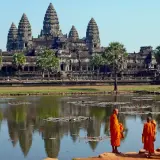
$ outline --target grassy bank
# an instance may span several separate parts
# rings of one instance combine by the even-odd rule
[[[50,86],[46,86],[48,87],[42,86],[44,87],[0,87],[0,95],[15,94],[51,94],[76,93],[89,93],[87,94],[92,93],[90,94],[96,93],[94,94],[98,93],[101,94],[99,93],[109,92],[113,91],[113,86],[56,86],[54,87]],[[151,92],[153,91],[160,92],[160,85],[138,85],[128,85],[124,86],[118,86],[119,92],[128,92],[143,91],[147,91]]]

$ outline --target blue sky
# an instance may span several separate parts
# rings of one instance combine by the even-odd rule
[[[61,29],[64,34],[69,32],[72,25],[76,27],[81,38],[85,37],[87,25],[92,16],[94,17],[99,27],[101,42],[102,46],[107,46],[110,42],[114,41],[118,41],[124,44],[128,52],[139,51],[140,46],[150,45],[154,47],[160,44],[160,0],[24,0],[1,0],[0,8],[0,18],[1,22],[0,29],[0,47],[2,50],[6,50],[6,44],[8,31],[12,22],[13,22],[18,26],[19,21],[23,13],[26,13],[31,24],[33,36],[36,38],[43,26],[43,21],[46,10],[50,2],[52,2],[57,12],[59,18],[60,24]]]

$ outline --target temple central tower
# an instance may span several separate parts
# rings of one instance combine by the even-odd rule
[[[43,30],[42,32],[43,36],[48,36],[57,37],[55,36],[59,35],[59,29],[60,29],[58,17],[56,11],[53,6],[52,3],[50,3],[45,15],[43,23]]]
[[[100,46],[100,42],[99,29],[97,24],[95,20],[93,19],[95,18],[91,18],[91,20],[89,21],[86,33],[86,42],[88,47],[90,51],[95,48],[99,48]]]

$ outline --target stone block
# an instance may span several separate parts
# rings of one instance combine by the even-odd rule
[[[42,159],[45,160],[59,160],[56,158],[44,158],[46,159]]]
[[[99,155],[99,158],[106,159],[111,158],[109,159],[113,158],[116,158],[117,156],[113,153],[109,153],[105,152],[107,153],[103,153]]]
[[[159,148],[155,151],[160,152],[160,148]]]
[[[146,150],[142,149],[139,151],[139,154],[145,154]]]

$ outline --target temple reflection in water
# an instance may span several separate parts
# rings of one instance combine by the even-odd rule
[[[45,97],[27,97],[14,99],[10,99],[7,101],[0,101],[0,108],[1,106],[0,114],[0,122],[7,120],[8,131],[10,138],[10,142],[14,147],[19,144],[21,150],[26,157],[29,152],[33,142],[33,134],[39,134],[44,141],[44,146],[46,153],[47,157],[58,157],[61,146],[61,141],[64,136],[72,137],[71,138],[74,144],[79,140],[79,134],[82,129],[86,136],[93,137],[98,137],[104,135],[109,135],[109,117],[115,104],[108,107],[104,108],[84,106],[78,106],[66,102],[73,101],[78,101],[78,99],[69,99],[65,98],[44,96]],[[90,116],[94,119],[80,122],[47,122],[43,121],[44,118],[53,117],[64,117],[69,115],[72,116]],[[131,97],[129,96],[114,97],[114,96],[102,97],[90,97],[96,101],[102,101],[102,100],[110,102],[120,101],[125,102],[131,101]],[[126,125],[126,120],[129,115],[120,114],[119,117],[120,121],[124,124],[126,130],[126,137],[127,135],[128,129]],[[156,107],[154,104],[152,108],[145,108],[140,110],[147,111],[159,112],[160,108]],[[94,151],[100,142],[88,142],[91,149]],[[18,105],[19,101],[27,101],[31,102],[31,105]],[[133,101],[131,105],[141,105],[146,104],[146,102]],[[153,118],[157,120],[158,124],[160,124],[160,116],[154,114]],[[15,106],[7,104],[9,102],[17,102]],[[124,112],[127,109],[117,106],[120,110]],[[154,101],[147,101],[147,105],[152,105]],[[141,120],[144,121],[146,117],[146,115],[141,116]],[[104,127],[103,133],[100,132],[103,125]],[[7,107],[2,107],[5,103]],[[136,114],[131,117],[136,117]],[[125,137],[124,142],[126,138]]]

